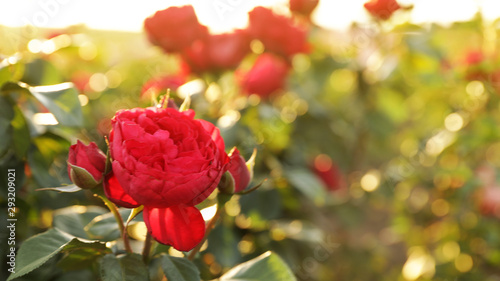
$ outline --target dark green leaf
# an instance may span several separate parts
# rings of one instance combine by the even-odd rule
[[[219,223],[210,233],[208,239],[208,246],[207,251],[215,256],[216,261],[223,267],[232,267],[241,262],[241,255],[238,249],[238,240],[232,228],[229,228]]]
[[[59,209],[54,212],[53,225],[54,227],[66,232],[77,237],[88,239],[89,237],[85,231],[84,228],[89,222],[97,216],[101,215],[105,213],[105,209],[97,207],[75,206],[70,206],[70,207]]]
[[[17,254],[16,265],[16,269],[15,273],[11,274],[8,279],[9,280],[22,276],[38,268],[58,253],[69,253],[75,250],[85,248],[93,248],[99,251],[103,249],[104,244],[94,241],[86,242],[78,239],[71,235],[54,228],[53,228],[43,233],[35,236],[34,236],[26,240],[21,246]]]
[[[174,257],[167,255],[163,255],[161,259],[162,259],[162,268],[164,273],[168,280],[185,281],[197,281],[201,280],[200,277],[200,273],[198,269],[192,262],[185,258]]]
[[[102,241],[112,241],[118,239],[120,236],[120,231],[117,223],[113,214],[111,213],[107,213],[96,217],[90,222],[85,226],[85,230],[92,239],[98,239]],[[122,218],[126,219],[129,215],[131,211],[130,209],[120,209],[120,213]]]
[[[313,201],[316,204],[320,206],[324,204],[327,197],[326,189],[317,177],[309,171],[305,169],[295,169],[289,170],[286,174],[291,184],[307,197]]]
[[[24,158],[30,146],[30,134],[28,126],[24,116],[20,109],[18,107],[14,107],[14,117],[11,122],[13,129],[13,136],[12,134],[13,142],[13,146],[17,156],[21,159]]]
[[[118,256],[118,257],[112,254],[108,254],[102,258],[100,265],[100,269],[101,277],[103,281],[149,281],[148,269],[142,260],[142,256],[137,254],[129,254]]]
[[[28,155],[28,161],[34,177],[40,187],[58,187],[70,182],[68,176],[66,162],[70,143],[67,139],[49,132],[32,139],[32,145]]]
[[[100,257],[105,255],[111,253],[111,250],[107,248],[105,244],[100,242],[84,242],[76,239],[63,248],[65,249],[61,252],[65,254],[65,255],[61,260],[58,265],[62,268],[69,270],[76,270],[88,268]]]
[[[293,281],[297,280],[288,266],[278,255],[271,252],[267,252],[256,258],[237,266],[226,273],[220,278],[220,281],[258,281],[262,280],[271,281]]]
[[[3,155],[11,143],[12,139],[12,132],[13,128],[11,122],[14,117],[14,106],[7,98],[0,96],[0,136],[2,136],[0,139],[0,155]]]
[[[240,199],[241,209],[242,213],[248,216],[254,216],[254,219],[258,220],[265,223],[269,220],[275,219],[279,217],[282,211],[282,198],[278,190],[274,189],[266,189],[260,188],[255,191],[248,194],[243,195]]]
[[[62,275],[53,281],[82,281],[95,280],[95,278],[90,270],[81,270],[77,271],[73,271],[67,272]]]
[[[36,59],[28,63],[27,63],[22,81],[31,85],[43,85],[54,84],[64,80],[63,78],[58,70],[50,61],[42,59]]]
[[[46,86],[28,87],[33,96],[45,106],[55,117],[61,125],[70,126],[83,126],[83,117],[80,102],[78,98],[78,94],[71,83],[63,83],[54,85]]]

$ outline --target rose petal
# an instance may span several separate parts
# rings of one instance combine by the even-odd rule
[[[120,206],[128,208],[133,208],[141,206],[125,192],[115,176],[111,172],[111,174],[107,176],[105,181],[103,185],[105,194],[108,199],[114,203]]]
[[[160,243],[173,246],[176,249],[182,251],[188,251],[192,249],[201,242],[205,234],[205,223],[199,210],[195,207],[182,205],[176,205],[168,208],[152,208],[145,206],[143,213],[144,221],[149,231],[156,240]]]

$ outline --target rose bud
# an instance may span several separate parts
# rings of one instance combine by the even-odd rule
[[[301,15],[305,16],[305,17],[309,18],[311,14],[318,4],[320,0],[290,0],[289,3],[289,7],[291,12]]]
[[[187,47],[197,40],[202,39],[209,35],[207,27],[200,24],[192,6],[188,5],[189,6],[175,7],[170,7],[164,10],[158,11],[152,16],[147,18],[144,23],[144,27],[150,41],[154,44],[160,47],[167,53],[178,52]]]
[[[263,98],[267,98],[273,93],[284,88],[290,66],[286,61],[279,57],[269,53],[264,53],[258,57],[253,66],[246,74],[238,73],[240,85],[245,93],[250,94],[256,94]]]
[[[202,241],[205,233],[205,223],[200,212],[195,206],[205,200],[217,186],[226,169],[229,159],[225,151],[225,145],[218,129],[212,124],[203,120],[194,119],[194,110],[179,111],[173,108],[134,108],[136,109],[118,111],[112,121],[112,129],[109,140],[113,174],[104,185],[105,192],[109,199],[120,206],[132,208],[143,204],[144,222],[152,236],[160,243],[170,245],[181,251],[189,251]]]
[[[83,189],[90,189],[95,187],[102,182],[106,164],[106,156],[97,146],[93,141],[87,146],[83,144],[79,139],[76,144],[72,145],[69,150],[68,161],[68,173],[70,178],[74,184]]]
[[[378,19],[385,20],[389,19],[393,13],[401,8],[401,6],[395,1],[397,0],[369,0],[371,1],[364,3],[364,8],[374,17]]]
[[[307,42],[307,33],[306,29],[295,24],[291,18],[274,14],[270,9],[262,7],[255,7],[249,14],[249,25],[248,29],[251,36],[253,38],[261,41],[267,51],[275,53],[284,57],[288,58],[297,53],[305,53],[309,52],[309,46]]]
[[[235,147],[229,152],[229,162],[227,167],[229,176],[232,180],[228,181],[233,183],[233,190],[229,193],[237,193],[245,189],[249,184],[252,179],[253,175],[253,166],[255,158],[255,152],[247,163],[245,160],[240,154],[238,149]]]

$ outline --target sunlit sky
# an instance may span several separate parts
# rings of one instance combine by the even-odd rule
[[[144,1],[122,0],[91,0],[81,1],[59,0],[19,0],[3,2],[0,11],[0,25],[15,26],[21,26],[29,24],[39,27],[61,28],[71,25],[85,23],[89,28],[112,30],[141,31],[144,19],[158,10],[162,10],[169,6],[193,5],[200,20],[203,24],[208,25],[213,32],[218,33],[245,26],[247,21],[247,13],[255,6],[274,6],[285,11],[287,0],[151,0]],[[414,4],[413,12],[404,15],[400,15],[399,19],[416,23],[429,22],[446,23],[470,19],[480,9],[485,17],[490,20],[500,17],[500,0],[399,0],[400,4]],[[320,0],[319,7],[313,15],[314,22],[322,26],[334,29],[346,29],[353,21],[363,23],[368,22],[369,18],[363,7],[363,3],[368,0]]]

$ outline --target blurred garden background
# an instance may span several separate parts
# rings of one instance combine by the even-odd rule
[[[218,125],[228,150],[235,145],[246,160],[257,149],[252,185],[263,185],[251,194],[234,196],[224,206],[225,213],[194,261],[203,281],[218,278],[231,268],[271,250],[281,256],[298,280],[388,280],[500,280],[500,83],[499,22],[500,4],[495,1],[445,1],[449,6],[433,1],[350,1],[314,0],[247,3],[243,1],[168,1],[130,9],[103,9],[90,4],[43,0],[26,8],[3,6],[0,15],[0,160],[2,188],[0,192],[0,221],[7,222],[7,169],[16,169],[16,248],[30,237],[54,227],[78,237],[108,241],[110,228],[89,229],[88,222],[104,214],[102,202],[87,192],[63,193],[36,189],[72,184],[67,173],[68,148],[78,139],[96,142],[103,151],[116,110],[156,105],[158,97],[168,92],[179,106],[187,96],[197,116]],[[144,20],[171,5],[193,5],[200,23],[207,26],[214,43],[194,43],[181,51],[173,50],[155,39],[153,28],[144,28]],[[95,268],[69,266],[61,253],[50,258],[44,266],[15,280],[98,280]],[[90,8],[79,13],[109,24],[100,30],[96,22],[59,26],[79,4]],[[205,218],[213,215],[214,197],[198,206]],[[129,234],[140,243],[145,227],[139,223]],[[0,248],[7,254],[7,227],[1,227]],[[8,277],[6,254],[2,254],[0,279]],[[183,256],[173,248],[158,246],[156,251]],[[122,20],[135,12],[142,17],[132,24]],[[253,6],[266,4],[265,12]],[[181,25],[168,28],[183,30]]]

